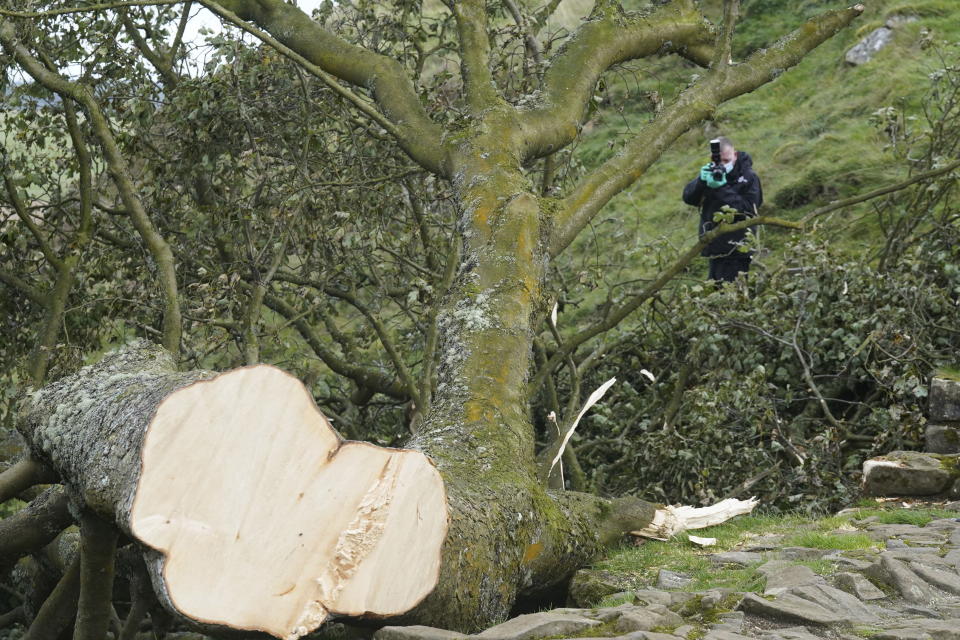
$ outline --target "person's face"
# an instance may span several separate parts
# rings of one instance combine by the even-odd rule
[[[724,164],[729,164],[736,161],[736,150],[732,147],[723,147],[720,152],[721,162]]]

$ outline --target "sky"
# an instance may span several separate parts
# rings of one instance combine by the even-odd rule
[[[199,33],[201,29],[206,29],[218,34],[222,28],[221,20],[213,13],[199,5],[194,5],[184,36],[185,41],[202,46],[205,37]],[[296,0],[295,4],[308,14],[321,4],[323,0]],[[202,69],[205,48],[194,49],[194,63]]]

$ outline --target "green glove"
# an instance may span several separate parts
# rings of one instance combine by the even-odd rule
[[[718,188],[726,185],[726,177],[724,172],[719,181],[714,179],[713,173],[711,169],[712,164],[708,164],[701,167],[700,179],[707,184],[708,187],[713,188]]]

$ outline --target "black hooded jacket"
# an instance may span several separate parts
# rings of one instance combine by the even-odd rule
[[[752,159],[748,153],[737,151],[737,158],[731,171],[726,174],[726,184],[718,188],[709,188],[699,176],[686,185],[683,191],[683,201],[690,205],[700,207],[699,235],[702,236],[716,226],[712,216],[724,205],[728,205],[745,215],[737,215],[734,220],[739,221],[755,214],[755,208],[759,208],[763,200],[760,178],[752,171]],[[714,257],[737,254],[737,244],[745,239],[746,229],[722,235],[715,239],[701,251],[701,256]]]

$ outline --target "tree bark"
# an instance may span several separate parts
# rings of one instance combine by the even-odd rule
[[[144,557],[156,594],[168,609],[196,625],[264,631],[281,638],[297,638],[315,629],[330,615],[394,616],[415,606],[436,585],[441,546],[448,526],[443,480],[422,453],[340,440],[299,382],[270,366],[248,367],[217,376],[209,372],[178,373],[168,352],[140,342],[36,393],[25,402],[17,425],[35,451],[64,477],[66,485],[83,509],[83,586],[76,638],[98,638],[109,619],[109,577],[112,573],[112,524],[145,548]]]

